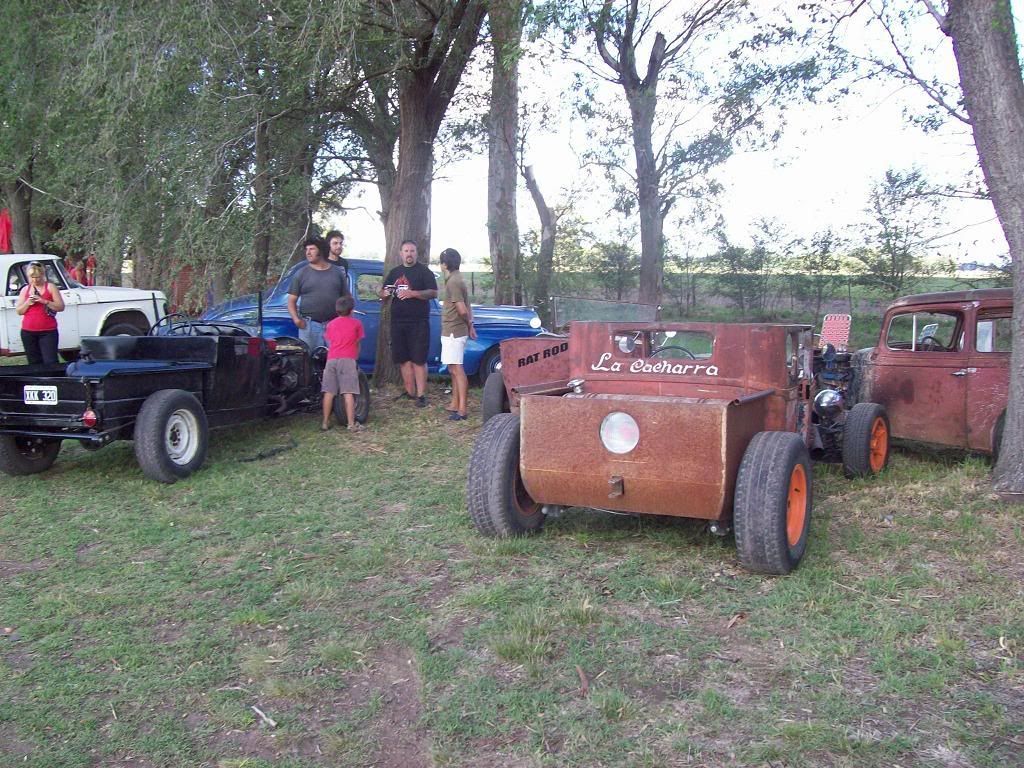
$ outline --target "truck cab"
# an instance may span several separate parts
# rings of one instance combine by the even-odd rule
[[[1002,420],[1008,397],[1013,305],[1011,289],[986,289],[913,295],[898,299],[886,310],[877,346],[858,351],[855,358],[859,381],[858,398],[884,404],[890,417],[892,437],[990,454],[997,454]]]
[[[57,314],[60,352],[68,359],[76,358],[82,338],[103,335],[142,335],[167,312],[164,293],[111,286],[83,286],[70,276],[58,256],[43,254],[0,254],[0,274],[3,278],[3,294],[0,298],[0,356],[23,354],[24,350],[21,340],[21,318],[15,311],[19,291],[27,282],[27,269],[32,262],[39,262],[45,270],[47,282],[58,286],[65,303],[65,310]]]

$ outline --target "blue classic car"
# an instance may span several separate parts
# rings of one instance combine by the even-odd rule
[[[535,336],[542,332],[541,321],[533,308],[514,306],[473,306],[474,323],[478,338],[467,343],[464,364],[467,375],[477,375],[481,384],[500,364],[499,342],[506,338]],[[356,303],[356,313],[364,326],[366,337],[360,348],[359,366],[365,373],[373,372],[381,305],[377,295],[382,283],[383,262],[349,258],[349,278],[351,291]],[[287,310],[287,290],[295,273],[306,265],[304,261],[289,268],[280,281],[264,298],[263,336],[270,338],[281,336],[297,336],[298,332]],[[230,322],[251,326],[258,325],[256,294],[251,294],[227,301],[210,309],[202,316],[203,320]],[[440,362],[440,302],[432,299],[430,316],[431,330],[431,345],[428,363],[431,372],[444,372]],[[438,278],[439,288],[443,279]]]

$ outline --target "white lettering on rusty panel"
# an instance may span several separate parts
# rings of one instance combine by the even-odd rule
[[[693,363],[677,363],[667,360],[663,360],[652,363],[646,360],[635,360],[629,364],[628,373],[653,373],[679,375],[686,375],[719,376],[719,368],[715,365],[705,365]],[[615,361],[611,361],[612,353],[603,353],[597,361],[589,367],[594,371],[619,372],[623,370],[622,363]]]

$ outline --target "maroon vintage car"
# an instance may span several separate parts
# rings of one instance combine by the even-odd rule
[[[853,359],[856,399],[878,402],[886,407],[893,437],[993,454],[998,451],[1008,394],[1012,312],[1012,290],[1007,288],[923,294],[900,298],[887,309],[877,346],[856,352]]]
[[[810,326],[765,324],[572,322],[567,337],[540,337],[502,342],[502,393],[489,381],[492,408],[472,452],[467,481],[468,510],[479,531],[488,536],[519,535],[539,530],[546,515],[572,505],[635,514],[678,516],[707,520],[713,533],[734,529],[740,561],[750,570],[787,574],[803,557],[810,523],[812,492],[811,457],[841,461],[848,475],[867,475],[882,471],[888,459],[888,423],[883,407],[865,401],[847,409],[850,368],[830,344],[819,349]]]

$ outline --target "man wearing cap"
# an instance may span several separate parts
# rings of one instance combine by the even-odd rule
[[[327,246],[321,238],[312,237],[303,243],[307,265],[296,273],[288,289],[288,311],[299,332],[299,338],[309,346],[311,351],[324,344],[323,339],[324,326],[336,316],[335,307],[337,299],[350,293],[346,271],[341,267],[326,260]]]

